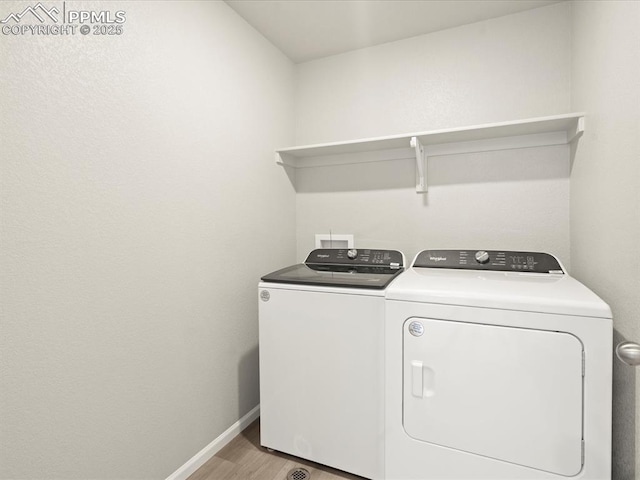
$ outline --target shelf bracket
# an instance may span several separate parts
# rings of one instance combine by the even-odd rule
[[[410,141],[410,146],[415,150],[416,164],[416,193],[427,193],[427,169],[425,149],[418,138],[414,136]]]
[[[567,143],[571,143],[575,140],[579,139],[583,135],[585,128],[585,118],[586,117],[582,116],[577,118],[575,125],[571,127],[567,133]]]

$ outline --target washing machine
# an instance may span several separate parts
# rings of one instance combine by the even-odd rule
[[[550,254],[532,252],[455,250],[426,250],[418,254],[411,267],[387,289],[385,393],[386,428],[385,479],[390,480],[563,479],[602,480],[611,478],[612,315],[608,306],[586,287],[568,275],[558,260]]]
[[[261,441],[263,446],[371,479],[382,479],[384,474],[384,341],[385,290],[403,272],[404,258],[401,252],[393,250],[318,249],[311,252],[304,263],[291,266],[264,276],[259,284],[259,334]]]

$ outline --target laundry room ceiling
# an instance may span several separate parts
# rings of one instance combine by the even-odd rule
[[[227,4],[251,25],[296,63],[307,61],[352,50],[376,45],[545,6],[566,0],[226,0]]]

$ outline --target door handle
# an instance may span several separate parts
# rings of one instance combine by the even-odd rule
[[[616,350],[616,354],[619,359],[624,363],[631,366],[636,366],[640,365],[640,345],[634,342],[622,342],[617,345]]]
[[[419,398],[423,398],[423,363],[420,361],[411,361],[412,377],[412,395]]]
[[[435,395],[435,371],[431,368],[423,365],[423,362],[415,360],[411,362],[412,378],[412,395],[418,398],[431,397]]]

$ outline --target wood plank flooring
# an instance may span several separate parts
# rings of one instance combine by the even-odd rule
[[[286,480],[288,472],[293,468],[302,467],[309,471],[311,480],[364,480],[363,477],[353,475],[278,452],[269,452],[260,445],[259,418],[249,426],[213,457],[188,478],[188,480]]]

